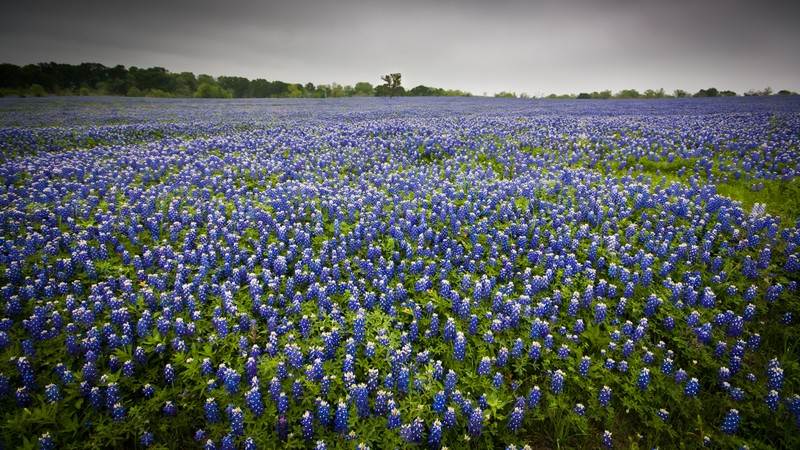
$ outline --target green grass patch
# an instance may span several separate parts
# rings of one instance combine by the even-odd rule
[[[772,215],[779,215],[783,219],[782,224],[794,224],[800,216],[800,186],[796,180],[785,182],[773,180],[759,180],[763,185],[763,189],[759,191],[753,191],[750,186],[756,181],[733,180],[728,183],[717,185],[717,193],[741,202],[744,210],[749,211],[755,203],[766,204],[766,212]]]

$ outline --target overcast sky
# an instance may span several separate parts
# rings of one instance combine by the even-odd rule
[[[354,84],[364,80],[378,85],[382,74],[401,71],[407,89],[420,84],[490,95],[504,90],[537,95],[605,90],[664,88],[668,93],[678,88],[693,92],[710,86],[742,92],[767,87],[800,91],[800,1],[687,0],[409,0],[305,0],[269,1],[247,0],[212,1],[202,0],[123,1],[107,0],[9,0],[4,3],[0,29],[0,61],[21,65],[49,61],[64,63],[96,62],[109,66],[163,67],[172,72],[190,71],[196,74],[231,75],[294,82]]]

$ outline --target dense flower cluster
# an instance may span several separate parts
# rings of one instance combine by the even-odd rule
[[[0,105],[0,413],[9,420],[0,447],[28,446],[19,436],[38,436],[42,449],[80,436],[125,447],[174,445],[173,435],[193,436],[205,448],[297,447],[334,448],[474,446],[500,448],[538,439],[532,429],[582,429],[562,445],[613,447],[612,431],[597,427],[624,417],[624,430],[667,424],[687,436],[688,416],[721,426],[714,439],[726,446],[766,438],[766,416],[783,428],[800,422],[795,350],[774,347],[797,339],[800,226],[786,197],[798,193],[800,102],[793,98],[660,101],[592,104],[416,99],[309,102],[198,103],[183,101],[73,105],[67,115],[19,99]],[[57,411],[59,425],[42,428],[41,411]],[[635,439],[617,434],[618,443]]]

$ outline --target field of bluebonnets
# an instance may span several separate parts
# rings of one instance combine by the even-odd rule
[[[485,99],[383,99],[230,101],[90,99],[7,99],[0,101],[0,416],[0,437],[5,448],[458,448],[700,448],[800,448],[800,300],[797,287],[800,270],[800,171],[800,98],[748,98],[593,102]]]

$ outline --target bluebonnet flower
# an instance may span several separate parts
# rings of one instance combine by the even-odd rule
[[[144,447],[149,447],[154,441],[154,435],[150,432],[146,430],[145,431],[144,430],[140,436],[140,438],[139,443]]]
[[[769,408],[769,409],[773,410],[777,410],[780,401],[779,397],[779,393],[775,390],[770,390],[765,397],[765,402]]]
[[[253,387],[245,393],[245,404],[252,412],[256,417],[260,416],[264,412],[264,407],[258,387]]]
[[[647,390],[650,382],[650,370],[647,368],[643,368],[639,373],[637,380],[637,386],[642,390]]]
[[[166,416],[171,417],[176,415],[177,413],[176,407],[172,401],[166,401],[164,406],[162,410],[163,411],[163,415]]]
[[[45,388],[45,400],[49,403],[57,403],[61,398],[61,394],[57,385],[50,383]]]
[[[528,355],[531,360],[535,361],[539,359],[541,355],[542,349],[542,345],[537,341],[533,341],[531,344],[530,349]]]
[[[40,450],[54,450],[55,446],[53,439],[49,432],[45,432],[39,437],[38,441]]]
[[[732,435],[736,432],[740,423],[741,419],[739,413],[736,409],[730,409],[726,415],[723,423],[721,427],[722,431],[727,434]]]
[[[279,415],[277,418],[275,428],[279,440],[284,441],[288,438],[289,432],[289,426],[288,421],[284,415]]]
[[[492,383],[493,387],[498,388],[498,389],[502,387],[503,383],[503,376],[500,372],[496,372],[493,378]]]
[[[680,368],[676,371],[675,375],[675,379],[676,383],[680,384],[688,378],[688,374],[684,369]]]
[[[610,403],[612,392],[611,388],[605,385],[600,391],[598,395],[598,400],[602,407],[608,407]]]
[[[489,409],[488,400],[488,398],[484,392],[478,399],[478,403],[479,407],[483,410],[485,410]]]
[[[462,361],[464,359],[466,350],[466,340],[462,332],[458,332],[455,339],[454,350],[454,357],[453,355],[454,360]]]
[[[443,425],[447,428],[454,428],[456,425],[456,413],[453,407],[448,407],[443,416]]]
[[[768,389],[773,390],[780,392],[783,385],[784,377],[784,370],[778,365],[777,360],[772,360],[766,371],[767,379],[767,383]]]
[[[27,357],[21,356],[16,359],[16,366],[19,373],[22,379],[24,386],[31,390],[35,390],[36,388],[35,376],[33,368],[30,362]],[[84,370],[84,377],[86,380],[86,370]],[[95,377],[91,377],[92,379]]]
[[[503,347],[498,351],[498,355],[495,361],[495,365],[499,367],[505,367],[508,362],[509,356],[509,352],[507,348]]]
[[[403,441],[411,443],[420,443],[422,440],[422,436],[424,429],[424,422],[421,418],[417,417],[411,424],[406,424],[402,426],[399,433],[403,440]]]
[[[605,322],[607,313],[607,306],[603,302],[595,304],[595,308],[594,317],[594,322],[598,324]]]
[[[389,414],[387,425],[388,428],[393,430],[398,428],[402,425],[400,411],[396,408],[392,408]]]
[[[438,414],[442,414],[446,407],[446,395],[445,391],[438,391],[434,396],[432,405],[432,409]]]
[[[287,412],[289,408],[289,404],[287,396],[284,392],[280,392],[277,399],[276,403],[277,409],[279,414],[283,415]]]
[[[235,407],[230,410],[230,414],[229,419],[231,431],[229,432],[233,435],[240,436],[244,434],[244,418],[242,410],[240,407]]]
[[[477,371],[478,375],[484,376],[488,376],[489,374],[492,362],[490,357],[484,356],[479,363]]]
[[[691,398],[695,398],[699,392],[700,387],[699,382],[696,378],[691,378],[686,384],[684,389],[685,395]]]
[[[468,431],[471,436],[477,437],[482,434],[483,422],[484,419],[482,409],[475,407],[471,412],[468,422]]]
[[[564,376],[565,376],[564,372],[559,369],[552,373],[551,378],[551,390],[554,394],[558,394],[562,391],[564,382]]]
[[[340,400],[337,406],[335,418],[335,431],[340,434],[344,434],[345,432],[349,431],[349,409],[348,404],[341,400]]]
[[[442,423],[440,420],[436,419],[431,424],[428,437],[428,445],[434,448],[439,447],[441,443],[443,430]]]
[[[613,448],[613,439],[611,431],[605,430],[602,436],[602,440],[601,444],[606,448]]]
[[[583,356],[580,363],[578,367],[578,371],[581,376],[583,377],[587,377],[591,366],[591,359],[587,356]]]
[[[301,419],[301,423],[302,433],[305,440],[309,442],[313,440],[314,436],[314,415],[309,411],[305,411]]]
[[[125,410],[124,406],[120,403],[117,403],[113,405],[111,412],[112,419],[115,421],[123,421],[125,418]]]
[[[204,411],[205,418],[209,424],[213,424],[217,422],[221,419],[217,401],[213,398],[207,398],[204,407]]]
[[[520,430],[523,419],[524,421],[525,411],[522,407],[516,406],[512,411],[509,417],[508,422],[508,427],[512,432],[516,434]]]
[[[317,419],[319,423],[322,428],[327,428],[330,426],[331,420],[330,406],[327,401],[318,399],[317,408]]]
[[[366,386],[363,382],[353,387],[352,394],[359,418],[363,419],[369,416],[369,406],[368,391]]]
[[[163,371],[163,375],[165,382],[169,385],[170,385],[174,384],[175,378],[175,372],[171,364],[166,364]]]
[[[445,392],[450,392],[454,391],[458,382],[458,377],[455,372],[451,369],[447,371],[447,374],[444,378],[444,388]]]
[[[151,397],[154,393],[155,392],[153,386],[148,383],[144,385],[143,384],[142,393],[144,395],[146,399],[147,398]]]

